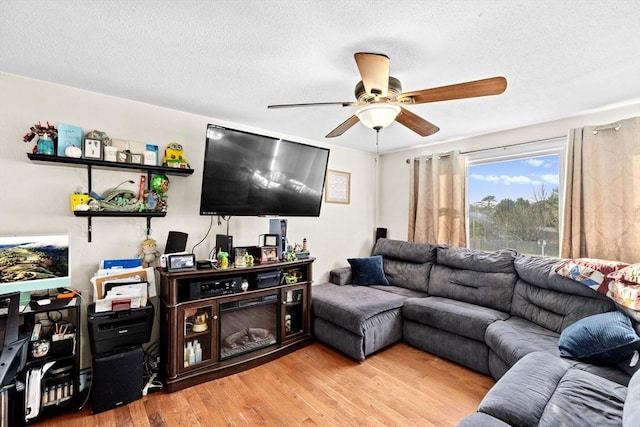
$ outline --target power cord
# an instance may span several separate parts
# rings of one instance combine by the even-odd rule
[[[162,389],[163,385],[161,381],[156,381],[155,379],[157,375],[156,373],[152,373],[151,376],[142,391],[142,395],[145,396],[150,392],[153,392]]]
[[[196,247],[206,240],[209,234],[213,224],[213,216],[210,216],[210,223],[207,231],[204,237],[197,243],[192,247],[191,253],[193,254],[194,252]]]

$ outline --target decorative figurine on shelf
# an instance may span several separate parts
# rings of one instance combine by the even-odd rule
[[[229,262],[229,255],[228,253],[221,250],[217,253],[218,266],[220,269],[224,269],[228,268]]]
[[[244,255],[245,259],[245,265],[248,266],[253,266],[254,264],[254,256],[248,253]]]
[[[23,142],[31,142],[37,135],[39,138],[31,151],[36,154],[55,155],[55,148],[57,144],[58,132],[54,125],[51,125],[48,121],[46,127],[39,122],[31,127],[29,131],[23,137]]]
[[[165,150],[165,153],[163,161],[163,166],[174,168],[188,169],[190,167],[186,159],[184,154],[184,150],[182,145],[176,142],[171,142],[173,143],[168,144]]]
[[[142,244],[142,250],[138,257],[142,259],[142,268],[152,267],[156,267],[156,261],[161,255],[157,249],[157,245],[155,239],[146,239]]]
[[[88,132],[85,136],[85,138],[90,139],[98,140],[102,141],[103,148],[105,146],[111,146],[111,140],[105,132],[97,130],[95,130]]]
[[[154,204],[149,200],[149,196],[147,196],[147,204],[151,204],[154,205],[154,208],[149,210],[153,210],[162,212],[166,212],[167,208],[167,205],[165,193],[169,191],[169,180],[167,176],[163,174],[157,174],[152,178],[151,183],[151,189],[155,196],[152,195],[151,197],[155,197]]]
[[[304,237],[303,242],[301,247],[299,243],[296,243],[294,250],[297,259],[308,259],[310,254],[308,249],[307,246],[307,239],[305,238]]]
[[[294,261],[298,258],[296,258],[296,254],[292,245],[288,245],[287,247],[287,251],[285,253],[283,257],[285,261]]]
[[[135,212],[139,210],[142,203],[134,191],[128,189],[120,188],[123,184],[127,183],[132,184],[136,183],[132,180],[125,180],[116,186],[107,190],[100,195],[93,191],[88,194],[96,202],[89,205],[89,210],[94,211],[127,212]]]

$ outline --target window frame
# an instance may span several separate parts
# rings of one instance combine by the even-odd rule
[[[566,136],[561,136],[542,140],[522,143],[501,147],[471,151],[466,152],[465,165],[465,229],[467,245],[469,249],[471,240],[469,210],[470,205],[469,190],[469,167],[472,166],[516,160],[523,160],[534,157],[558,154],[558,201],[559,209],[558,230],[560,243],[562,242],[563,234],[564,201],[566,170]]]

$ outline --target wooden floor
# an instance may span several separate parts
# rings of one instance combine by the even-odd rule
[[[404,344],[395,345],[367,358],[364,362],[358,363],[319,343],[314,344],[254,369],[169,394],[163,391],[158,391],[126,406],[94,415],[88,407],[79,412],[65,414],[33,425],[70,427],[117,426],[258,426],[451,426],[475,411],[480,401],[494,382],[492,378],[472,371]]]

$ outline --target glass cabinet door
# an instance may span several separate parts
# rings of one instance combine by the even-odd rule
[[[181,356],[178,362],[178,371],[182,372],[213,363],[217,361],[217,328],[218,323],[217,302],[205,302],[199,301],[192,303],[186,304],[180,307],[178,314],[178,321],[182,334],[179,334],[178,349]]]
[[[307,300],[307,291],[305,285],[295,286],[287,287],[282,290],[282,303],[283,307],[282,314],[282,341],[307,333],[310,328],[306,320]]]

